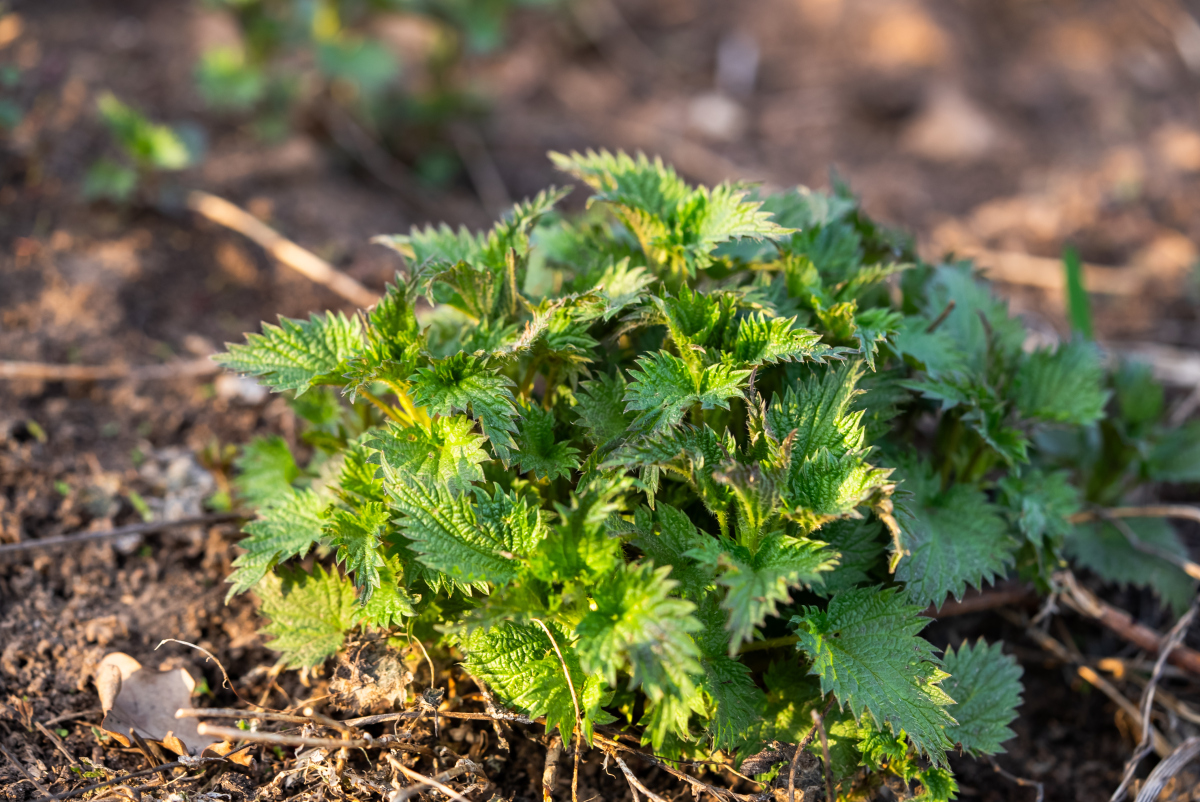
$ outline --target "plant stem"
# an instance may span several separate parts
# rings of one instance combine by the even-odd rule
[[[518,394],[522,397],[528,399],[536,374],[537,369],[540,365],[540,359],[536,357],[532,357],[525,373],[521,380],[518,390]]]
[[[421,408],[416,407],[411,397],[404,386],[392,380],[385,380],[385,383],[391,388],[404,412],[415,422],[427,425],[430,421],[428,414]]]
[[[386,415],[393,420],[399,423],[403,424],[407,423],[391,406],[386,404],[378,397],[369,391],[365,390],[359,390],[359,393],[366,398]]]
[[[749,643],[742,646],[739,650],[739,654],[793,645],[797,643],[799,639],[797,635],[789,635],[766,639]]]
[[[560,363],[556,362],[551,365],[547,377],[543,400],[543,408],[547,410],[551,409],[552,403],[552,399],[555,393],[556,387],[557,376],[559,372]]]

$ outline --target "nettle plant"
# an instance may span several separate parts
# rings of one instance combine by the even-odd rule
[[[919,261],[903,238],[870,222],[843,187],[830,195],[801,189],[763,198],[738,185],[692,188],[658,160],[592,152],[552,156],[557,166],[593,189],[588,212],[572,217],[554,211],[565,190],[544,191],[483,235],[434,227],[379,239],[403,255],[409,269],[370,311],[269,323],[218,361],[293,397],[313,455],[302,468],[279,437],[253,442],[240,458],[242,496],[259,510],[234,566],[231,594],[255,590],[276,650],[293,666],[319,665],[355,627],[400,628],[447,640],[500,703],[590,743],[596,724],[626,726],[663,756],[756,755],[754,771],[781,771],[759,750],[775,742],[798,744],[812,728],[811,711],[825,711],[833,784],[847,794],[894,775],[934,800],[954,795],[947,752],[1000,753],[1021,698],[1020,667],[996,645],[964,643],[941,654],[922,636],[925,608],[1015,572],[1048,588],[1068,557],[1114,581],[1149,583],[1172,604],[1187,604],[1191,581],[1168,560],[1139,550],[1108,525],[1072,527],[1067,519],[1088,503],[1114,503],[1150,479],[1196,480],[1200,429],[1166,432],[1161,391],[1141,368],[1125,367],[1114,399],[1097,348],[1082,339],[1026,351],[1025,331],[965,263],[932,266]],[[1137,533],[1160,550],[1182,552],[1174,533],[1154,524]]]

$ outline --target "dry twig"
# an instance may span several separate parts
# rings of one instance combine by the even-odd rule
[[[1153,504],[1155,505],[1132,506],[1119,507],[1084,511],[1073,515],[1068,519],[1070,523],[1081,523],[1105,519],[1118,518],[1177,518],[1190,520],[1200,523],[1200,507],[1190,505],[1174,504]]]
[[[1063,601],[1075,611],[1092,618],[1130,642],[1145,650],[1157,654],[1161,650],[1164,640],[1159,633],[1134,621],[1129,614],[1105,603],[1079,584],[1071,572],[1064,571],[1054,574],[1055,581],[1064,587],[1066,592],[1062,594]],[[1170,652],[1167,660],[1178,667],[1200,676],[1200,653],[1181,645]]]
[[[209,220],[244,235],[262,247],[280,262],[360,307],[369,307],[379,300],[378,295],[316,255],[284,237],[249,213],[227,200],[199,190],[193,190],[187,194],[187,207]]]
[[[95,381],[115,379],[142,380],[167,380],[181,378],[210,376],[222,369],[208,357],[193,360],[170,362],[161,365],[135,366],[117,364],[96,366],[20,361],[0,361],[0,379],[30,379],[46,381]]]
[[[824,776],[827,800],[835,800],[832,781],[832,766],[828,744],[827,734],[823,724],[824,713],[818,714],[814,708],[810,713],[814,724],[814,728],[818,731],[822,748]]]
[[[1200,737],[1192,736],[1181,744],[1151,772],[1140,790],[1135,802],[1154,802],[1170,780],[1187,764],[1200,755]]]
[[[359,748],[376,745],[374,739],[336,739],[284,734],[272,732],[242,730],[235,728],[214,726],[202,721],[197,727],[197,732],[202,735],[210,735],[232,741],[260,742],[291,746],[312,746],[330,749]]]
[[[1019,615],[1002,609],[1001,614],[1012,623],[1023,628],[1026,634],[1044,649],[1052,654],[1065,664],[1077,666],[1077,673],[1080,677],[1103,693],[1121,709],[1139,729],[1139,737],[1141,737],[1140,724],[1140,714],[1138,708],[1131,702],[1114,686],[1088,666],[1078,664],[1077,658],[1060,642],[1048,634],[1033,626],[1028,625]],[[1170,743],[1151,725],[1154,750],[1163,757],[1171,751]]]
[[[175,718],[203,718],[208,717],[217,718],[254,719],[269,720],[301,724],[310,723],[311,719],[304,716],[268,711],[257,711],[228,708],[213,708],[203,709],[186,708],[175,711]]]
[[[613,750],[609,750],[609,754],[616,762],[621,769],[633,791],[635,799],[639,790],[649,799],[655,802],[668,802],[664,798],[652,792],[643,784],[639,780],[625,763]]]
[[[1151,738],[1151,717],[1155,696],[1156,687],[1161,677],[1167,657],[1174,648],[1181,643],[1189,627],[1196,616],[1200,599],[1194,601],[1190,608],[1176,623],[1168,634],[1164,647],[1160,653],[1149,682],[1144,690],[1141,705],[1141,741],[1126,765],[1122,781],[1111,797],[1110,802],[1122,802],[1133,779],[1137,768],[1141,761],[1152,749]]]
[[[433,787],[447,796],[460,802],[471,802],[466,798],[448,786],[439,778],[451,779],[455,776],[445,777],[446,772],[436,778],[428,777],[404,766],[390,754],[386,756],[390,765],[410,779],[420,784],[399,790],[390,798],[389,802],[400,802],[414,796],[426,787]],[[461,773],[465,773],[473,769],[473,764],[469,764]],[[464,760],[461,764],[470,762]]]
[[[801,755],[818,731],[816,720],[814,720],[814,725],[799,743],[796,748],[789,766],[787,793],[787,802],[796,802],[795,795],[795,774]],[[821,715],[822,720],[831,708],[835,697],[831,697]]]
[[[1035,802],[1044,802],[1045,789],[1043,783],[1023,778],[1015,775],[1007,771],[1000,766],[994,757],[990,756],[988,758],[991,765],[996,772],[1018,785],[1024,787],[1032,787],[1036,789],[1037,796]]]
[[[167,763],[152,768],[124,774],[101,782],[53,795],[46,795],[33,802],[51,802],[70,798],[102,788],[123,783],[128,780],[156,774],[162,771],[178,768],[194,768],[199,765],[209,765],[218,764],[229,770],[245,773],[246,769],[231,762],[224,758],[209,757],[199,757]],[[150,787],[162,787],[160,786],[146,786],[138,790],[143,790]]]
[[[85,532],[53,537],[35,539],[0,545],[0,555],[35,549],[72,546],[85,542],[111,539],[132,535],[148,534],[191,525],[208,525],[226,522],[246,517],[246,513],[236,512],[200,515],[171,520],[144,522],[102,531]]]
[[[29,783],[38,791],[45,796],[49,795],[49,791],[36,780],[26,769],[23,764],[2,745],[0,745],[0,750],[8,760]]]

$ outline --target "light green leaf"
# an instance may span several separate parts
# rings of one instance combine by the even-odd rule
[[[307,322],[280,317],[280,326],[264,323],[262,334],[248,333],[245,345],[227,343],[228,351],[213,358],[218,364],[235,372],[259,376],[266,385],[277,391],[292,389],[299,394],[318,384],[341,385],[345,383],[340,374],[346,371],[346,362],[363,346],[363,336],[358,322],[338,312],[325,315],[312,315]]]
[[[507,462],[515,445],[512,435],[517,429],[514,419],[517,413],[511,389],[515,383],[497,369],[490,367],[485,359],[460,353],[441,360],[434,360],[432,367],[419,369],[409,380],[413,383],[412,396],[416,405],[428,407],[429,414],[442,415],[468,411],[478,420],[497,457]]]
[[[275,637],[266,646],[281,653],[281,659],[289,666],[298,668],[318,665],[341,648],[346,633],[358,622],[360,614],[353,585],[335,570],[328,572],[318,563],[311,574],[281,569],[280,576],[269,574],[257,585],[256,592],[261,600],[260,613],[271,621],[262,630]]]
[[[445,486],[452,494],[462,494],[485,478],[480,464],[490,459],[481,446],[487,438],[476,433],[472,420],[463,415],[445,415],[433,419],[429,424],[407,427],[391,424],[385,429],[377,429],[365,443],[378,453],[372,458],[381,468],[387,485],[401,483]]]
[[[260,518],[246,525],[245,530],[248,535],[238,545],[247,551],[232,562],[234,570],[227,580],[232,586],[227,595],[227,600],[255,586],[278,563],[296,556],[302,557],[322,538],[323,512],[327,504],[312,490],[292,490],[261,511]]]
[[[692,551],[690,555],[715,568],[721,568],[716,581],[728,590],[721,605],[728,615],[727,628],[730,634],[729,657],[734,656],[740,646],[753,638],[756,627],[761,626],[769,615],[774,615],[779,604],[789,602],[791,589],[820,584],[820,574],[831,570],[836,563],[836,556],[820,542],[774,532],[765,536],[753,555],[745,547],[733,545],[723,552],[717,541],[713,540],[703,548]]]
[[[699,674],[698,650],[690,635],[700,629],[700,623],[693,614],[694,604],[669,595],[678,584],[668,578],[670,568],[636,563],[620,567],[608,579],[593,588],[594,609],[581,620],[576,630],[579,639],[578,650],[585,670],[599,673],[609,685],[615,685],[618,671],[629,671],[631,688],[641,687],[651,701],[657,702],[668,696],[679,698],[688,696],[693,688],[693,676]]]
[[[801,361],[805,360],[819,362],[829,358],[838,358],[838,351],[821,344],[821,335],[808,329],[795,328],[795,318],[768,318],[760,314],[744,318],[739,325],[732,351],[733,359],[743,365],[757,366],[775,364],[781,361]]]
[[[575,730],[575,703],[578,702],[583,717],[584,735],[590,744],[595,723],[606,723],[612,720],[600,707],[606,695],[603,681],[597,674],[585,674],[569,633],[552,621],[548,625],[558,647],[558,652],[544,630],[535,623],[522,624],[505,622],[488,629],[477,628],[467,637],[463,645],[468,655],[462,666],[468,673],[486,682],[502,704],[531,717],[545,716],[548,733],[556,728],[567,741]],[[563,659],[570,671],[571,685],[567,682]],[[571,684],[577,696],[573,700]]]
[[[378,628],[386,628],[400,625],[404,617],[411,617],[417,614],[414,605],[414,600],[401,585],[403,568],[399,557],[394,556],[387,559],[379,568],[379,586],[361,608],[361,617],[364,622]]]
[[[400,514],[399,525],[401,533],[411,541],[421,563],[454,579],[465,587],[474,586],[483,589],[489,584],[505,584],[517,576],[520,558],[527,557],[545,534],[539,512],[530,508],[525,500],[496,489],[491,497],[480,487],[475,489],[477,505],[468,494],[454,495],[442,487],[400,483],[389,486],[393,509]]]
[[[639,411],[643,413],[632,423],[636,430],[660,432],[672,428],[682,421],[684,413],[691,407],[699,405],[701,409],[728,408],[729,398],[744,398],[741,387],[751,371],[735,369],[729,365],[721,363],[704,368],[699,377],[695,377],[683,360],[663,350],[638,359],[639,370],[631,372],[632,381],[626,391],[626,411]]]
[[[277,435],[267,437],[256,438],[246,445],[234,463],[240,472],[234,481],[239,496],[250,506],[259,507],[270,504],[287,496],[293,484],[300,475],[300,471],[285,441]]]
[[[380,569],[384,567],[384,561],[381,551],[384,537],[390,526],[390,513],[383,503],[367,501],[354,510],[335,508],[331,511],[325,524],[323,533],[337,550],[336,559],[354,579],[354,583],[364,605],[381,583]]]
[[[520,419],[515,437],[517,457],[521,472],[531,472],[535,478],[553,480],[559,477],[569,477],[579,466],[578,449],[570,445],[568,441],[555,435],[555,412],[522,402],[520,406]]]

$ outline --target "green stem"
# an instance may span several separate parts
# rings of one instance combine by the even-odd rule
[[[725,538],[729,537],[728,513],[724,510],[716,510],[715,513],[719,527],[720,534]]]
[[[390,406],[386,404],[379,398],[372,393],[366,390],[359,390],[358,392],[390,418],[395,421],[402,424],[407,422]]]
[[[391,388],[397,399],[401,407],[412,421],[428,425],[430,420],[428,415],[421,409],[417,408],[411,397],[404,386],[390,380],[385,380],[385,384]]]
[[[521,380],[518,390],[518,394],[523,398],[528,399],[532,388],[532,385],[536,376],[536,372],[540,364],[540,359],[537,357],[532,357],[525,373]]]
[[[543,408],[549,410],[552,405],[552,399],[556,389],[556,383],[559,370],[559,363],[555,362],[551,367],[547,376],[546,384],[543,399]]]
[[[766,639],[745,644],[739,650],[738,654],[744,654],[750,652],[766,650],[774,648],[789,646],[796,644],[799,639],[797,635],[790,635]]]

